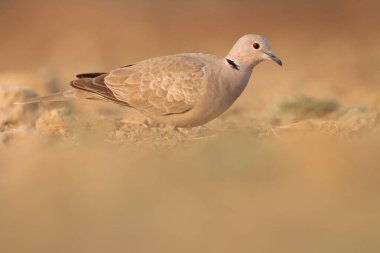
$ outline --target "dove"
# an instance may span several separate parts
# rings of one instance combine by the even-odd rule
[[[223,57],[202,53],[185,53],[159,57],[148,59],[116,69],[107,73],[87,73],[77,75],[77,79],[70,82],[72,89],[62,92],[46,96],[33,98],[17,103],[22,104],[55,101],[65,101],[82,98],[96,100],[108,101],[136,109],[146,116],[151,122],[168,125],[177,128],[190,128],[202,125],[216,118],[229,109],[246,87],[255,66],[266,60],[271,60],[282,66],[282,61],[272,53],[271,46],[267,38],[260,35],[248,34],[239,38],[227,55]]]

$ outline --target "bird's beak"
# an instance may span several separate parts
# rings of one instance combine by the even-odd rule
[[[265,54],[269,57],[267,58],[275,62],[279,65],[282,66],[283,64],[282,62],[278,57],[271,53],[267,53]]]

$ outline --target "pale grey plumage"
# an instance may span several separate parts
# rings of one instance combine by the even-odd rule
[[[282,65],[281,61],[272,54],[268,40],[258,35],[246,35],[239,39],[225,58],[200,53],[182,54],[153,58],[120,68],[108,73],[81,74],[71,83],[77,92],[61,93],[64,98],[74,98],[83,97],[91,99],[99,99],[113,101],[119,104],[135,108],[144,114],[153,121],[164,123],[177,127],[191,127],[201,125],[217,117],[229,108],[238,97],[247,85],[253,69],[257,64],[267,59],[273,60]],[[32,99],[23,103],[55,100],[42,97]],[[51,98],[57,99],[57,95]]]
[[[206,66],[204,62],[190,55],[175,55],[149,59],[127,68],[122,68],[112,71],[109,75],[105,77],[105,83],[118,100],[126,102],[131,106],[148,114],[165,115],[183,113],[189,110],[195,105],[203,87],[202,83],[205,73],[203,69]]]

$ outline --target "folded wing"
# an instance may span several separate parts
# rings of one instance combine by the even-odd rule
[[[190,110],[193,108],[202,92],[202,80],[205,74],[205,64],[200,60],[194,57],[183,55],[170,56],[155,58],[143,61],[131,66],[113,71],[108,75],[104,77],[104,83],[118,101],[123,102],[137,109],[151,114],[160,115],[179,114]]]

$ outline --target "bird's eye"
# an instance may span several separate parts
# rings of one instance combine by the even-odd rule
[[[259,50],[261,46],[260,45],[260,44],[255,42],[255,43],[252,44],[252,46],[255,50]]]

